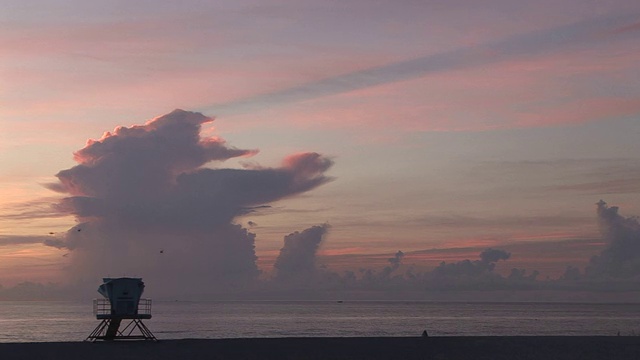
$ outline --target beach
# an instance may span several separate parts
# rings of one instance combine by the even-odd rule
[[[149,341],[87,342],[13,343],[0,343],[0,359],[6,360],[23,359],[63,359],[67,360],[104,359],[172,359],[325,359],[515,359],[612,359],[623,360],[640,359],[640,336],[604,336],[600,337],[580,336],[520,336],[458,337],[371,337],[281,338],[227,339],[194,339]]]

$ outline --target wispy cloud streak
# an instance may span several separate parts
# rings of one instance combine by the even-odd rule
[[[11,235],[0,235],[0,247],[7,246],[23,245],[34,244],[40,244],[44,243],[50,239],[44,236],[33,236]]]
[[[460,48],[454,50],[335,76],[273,92],[261,94],[233,101],[213,105],[200,110],[215,113],[221,116],[250,112],[254,110],[328,96],[380,85],[421,77],[427,74],[469,68],[516,58],[530,56],[567,49],[578,45],[608,41],[613,36],[619,37],[628,36],[638,30],[636,24],[639,14],[621,15],[600,17],[530,33],[506,38],[476,46]],[[623,32],[615,31],[623,28]]]

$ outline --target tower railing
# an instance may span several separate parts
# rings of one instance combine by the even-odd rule
[[[116,316],[122,318],[151,318],[152,300],[150,299],[139,299],[137,310],[135,314],[127,315],[114,315],[111,303],[108,299],[103,298],[101,299],[93,299],[93,312],[97,319],[111,318]]]

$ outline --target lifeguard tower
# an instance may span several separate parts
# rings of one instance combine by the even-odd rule
[[[140,299],[145,287],[141,278],[125,278],[103,278],[103,284],[99,286],[98,291],[104,298],[100,299],[95,299],[93,305],[96,318],[102,321],[84,341],[109,340],[130,340],[137,339],[157,341],[156,336],[143,324],[142,319],[151,319],[151,299]],[[123,320],[128,323],[120,330]]]

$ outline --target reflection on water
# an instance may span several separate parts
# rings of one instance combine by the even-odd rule
[[[153,307],[153,319],[144,322],[160,339],[199,338],[222,338],[312,336],[418,336],[425,329],[433,336],[476,335],[609,335],[638,333],[640,329],[640,307],[636,304],[564,304],[542,303],[440,303],[418,302],[343,302],[163,302],[155,301]],[[92,303],[64,302],[0,302],[0,342],[82,341],[98,323],[92,313]]]

